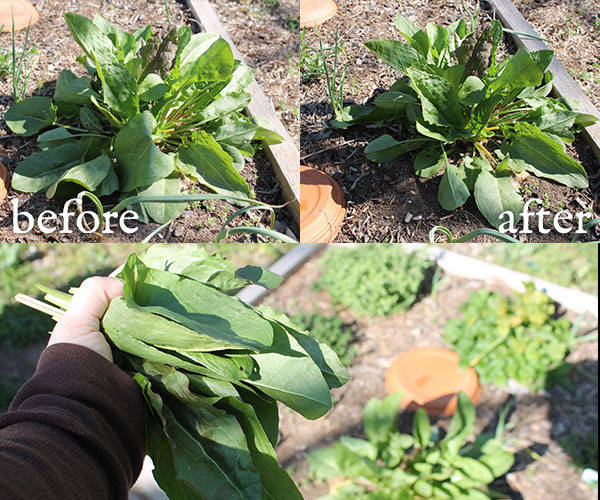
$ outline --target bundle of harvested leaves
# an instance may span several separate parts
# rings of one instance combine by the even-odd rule
[[[91,21],[79,14],[66,14],[65,19],[72,36],[85,53],[76,59],[85,67],[89,75],[78,77],[69,70],[63,70],[59,75],[53,100],[46,97],[35,96],[15,104],[6,112],[5,121],[12,131],[22,136],[33,136],[48,128],[53,127],[37,138],[41,151],[27,158],[17,166],[13,179],[13,189],[25,192],[44,192],[51,199],[58,191],[67,193],[83,188],[99,197],[118,192],[122,198],[137,196],[149,197],[179,195],[182,190],[178,179],[183,176],[239,204],[252,197],[250,188],[239,172],[244,166],[244,157],[254,155],[253,141],[281,142],[281,137],[260,121],[241,114],[252,97],[245,91],[253,79],[252,71],[235,59],[228,43],[217,34],[205,33],[193,35],[189,27],[169,27],[165,32],[146,26],[131,34],[120,30],[98,15]],[[134,206],[143,221],[167,222],[181,214],[187,204],[141,201]]]
[[[142,388],[147,405],[147,450],[155,465],[154,475],[159,485],[173,499],[223,500],[303,499],[293,481],[278,464],[274,449],[278,436],[278,401],[310,419],[320,418],[332,407],[330,389],[344,384],[348,379],[347,371],[332,350],[314,339],[284,316],[266,307],[252,308],[231,295],[247,284],[254,283],[269,287],[277,286],[282,278],[260,268],[249,266],[236,270],[231,263],[196,246],[175,247],[153,246],[139,255],[131,254],[119,276],[124,283],[124,296],[112,301],[102,321],[102,330],[113,348],[115,362],[132,374]],[[64,309],[68,306],[70,295],[43,287],[48,301]],[[53,316],[61,312],[54,308]]]
[[[366,47],[388,64],[405,75],[374,100],[375,108],[355,105],[344,108],[332,123],[339,128],[368,123],[401,125],[403,141],[384,133],[365,148],[368,159],[378,163],[390,162],[411,151],[418,151],[414,161],[414,170],[420,177],[432,177],[445,168],[438,191],[438,201],[445,210],[453,210],[463,205],[473,193],[478,209],[495,228],[505,221],[499,217],[506,211],[512,212],[516,224],[524,203],[521,195],[510,177],[527,172],[575,188],[587,188],[588,180],[584,167],[566,153],[566,143],[574,141],[574,129],[596,123],[595,116],[576,112],[581,104],[572,99],[557,99],[548,97],[552,89],[552,73],[547,71],[554,54],[549,50],[530,52],[521,47],[516,54],[498,62],[496,58],[503,31],[501,23],[495,20],[487,25],[481,24],[472,15],[470,27],[464,19],[446,27],[430,24],[423,30],[399,14],[394,23],[408,43],[392,40],[367,41]]]

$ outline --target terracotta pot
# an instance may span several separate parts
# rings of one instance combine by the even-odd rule
[[[333,0],[300,0],[300,28],[309,27],[313,27],[321,24],[334,16],[337,10],[337,6]]]
[[[482,389],[474,369],[461,370],[458,365],[460,357],[454,352],[446,349],[433,347],[424,347],[410,350],[399,356],[387,370],[385,382],[388,393],[403,392],[402,404],[403,408],[414,411],[420,407],[424,408],[431,417],[448,416],[455,414],[457,401],[457,394],[462,390],[470,397],[474,404],[478,402]]]
[[[10,175],[8,170],[3,163],[0,162],[0,202],[2,202],[6,197],[8,193],[10,186]]]
[[[304,166],[300,166],[301,194],[301,211],[300,220],[301,242],[314,243],[324,243],[331,242],[339,232],[346,213],[344,192],[339,183],[323,172]]]
[[[12,20],[14,15],[15,31],[26,28],[30,24],[32,25],[39,20],[39,14],[33,5],[27,0],[0,0],[0,26],[3,25],[2,32],[11,32],[12,28]]]

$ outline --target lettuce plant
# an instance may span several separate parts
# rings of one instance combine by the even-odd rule
[[[400,409],[401,393],[393,394],[383,400],[371,399],[364,408],[363,427],[367,440],[344,436],[332,447],[313,451],[308,456],[311,476],[321,480],[328,480],[341,476],[347,477],[347,481],[337,482],[322,500],[379,500],[462,499],[485,500],[496,497],[489,490],[487,485],[510,470],[514,462],[514,455],[505,449],[503,442],[504,422],[508,407],[502,410],[495,435],[481,434],[472,441],[466,441],[473,434],[476,416],[474,407],[469,397],[462,390],[458,396],[458,407],[445,436],[440,440],[438,429],[431,426],[426,411],[421,408],[415,413],[412,435],[399,433],[397,426],[397,416]]]
[[[578,327],[565,318],[554,318],[555,306],[551,298],[541,290],[536,290],[534,283],[525,283],[526,290],[511,297],[504,297],[497,293],[483,289],[470,295],[470,299],[460,305],[462,318],[453,318],[446,324],[444,338],[460,356],[460,367],[474,366],[482,383],[492,383],[502,387],[506,386],[511,379],[533,390],[548,388],[559,382],[565,385],[569,385],[567,376],[570,366],[564,359],[577,343],[597,338],[597,334],[578,336]]]
[[[231,262],[194,245],[156,245],[138,255],[131,254],[118,277],[124,284],[124,296],[113,299],[102,320],[102,331],[112,348],[115,362],[140,384],[146,401],[146,431],[147,453],[152,457],[156,481],[172,500],[253,500],[276,499],[302,500],[302,496],[285,470],[278,464],[275,448],[279,433],[278,401],[309,419],[321,418],[332,406],[330,390],[347,382],[348,373],[336,355],[327,345],[320,343],[286,317],[266,307],[253,308],[231,295],[251,282],[271,289],[279,285],[282,277],[251,265],[236,270]],[[53,308],[27,297],[19,300],[59,319],[68,305],[71,295],[41,286]]]
[[[251,70],[235,59],[228,43],[218,35],[209,33],[193,34],[189,27],[171,27],[162,31],[146,26],[131,34],[118,29],[98,15],[92,20],[73,13],[65,15],[67,26],[84,53],[78,59],[89,75],[79,77],[69,70],[60,72],[53,98],[35,96],[13,105],[5,114],[5,121],[13,132],[24,136],[33,136],[45,130],[37,139],[41,151],[27,158],[17,166],[12,182],[14,189],[25,192],[45,192],[50,199],[59,191],[68,193],[83,188],[99,197],[118,193],[120,197],[177,195],[197,183],[240,204],[253,195],[241,172],[245,159],[254,153],[253,141],[279,142],[281,138],[258,119],[245,116],[242,112],[252,97],[246,91],[253,78]],[[152,220],[163,223],[180,215],[187,204],[143,202],[135,205],[142,221]],[[180,187],[180,178],[188,179],[187,187]]]
[[[596,117],[575,111],[581,104],[571,99],[556,99],[549,97],[552,87],[552,73],[547,71],[554,54],[549,49],[529,53],[522,47],[513,55],[498,62],[496,54],[504,32],[499,21],[493,21],[487,25],[477,23],[473,16],[470,28],[463,19],[445,27],[429,24],[423,30],[399,14],[394,23],[408,44],[394,40],[378,40],[367,42],[366,47],[404,76],[374,100],[374,109],[356,104],[345,108],[332,123],[340,128],[363,123],[392,124],[403,129],[402,139],[385,134],[372,141],[365,149],[368,159],[378,163],[390,162],[409,152],[416,152],[413,169],[420,177],[431,177],[444,170],[438,192],[438,201],[445,210],[453,210],[461,206],[473,195],[478,208],[492,226],[498,227],[503,221],[499,216],[506,211],[512,212],[517,223],[520,219],[523,200],[511,179],[515,174],[530,173],[576,189],[588,187],[588,178],[584,167],[566,153],[566,144],[574,140],[573,128],[595,124]]]

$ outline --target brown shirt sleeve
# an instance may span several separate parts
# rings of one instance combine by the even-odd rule
[[[7,413],[0,415],[0,491],[4,499],[54,499],[119,500],[127,498],[128,491],[141,471],[145,448],[144,403],[140,388],[126,373],[100,355],[84,347],[73,344],[54,344],[43,351],[34,375],[18,392]]]

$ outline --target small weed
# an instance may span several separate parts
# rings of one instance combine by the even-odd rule
[[[572,16],[568,16],[566,21],[565,33],[568,37],[572,37],[576,36],[579,32],[581,27],[581,22],[579,21],[574,20]]]
[[[0,79],[4,79],[11,73],[11,69],[9,53],[8,49],[0,48]]]
[[[354,75],[351,79],[350,82],[350,86],[352,95],[355,96],[357,95],[360,89],[360,87],[358,83],[358,75]]]
[[[584,70],[581,72],[581,76],[582,80],[587,81],[591,80],[592,77],[591,76],[590,72],[586,70]]]
[[[543,196],[543,207],[549,209],[551,208],[552,195],[549,193],[545,193]]]
[[[216,208],[216,204],[215,200],[206,200],[202,202],[201,203],[202,207],[211,212],[215,210]]]
[[[280,2],[277,0],[239,0],[237,2],[243,4],[242,11],[246,13],[251,13],[256,15],[260,18],[265,14],[270,14],[276,9],[280,7]]]
[[[289,14],[288,14],[285,19],[285,23],[290,31],[295,31],[299,30],[300,24],[300,20],[299,16],[293,16]]]
[[[261,3],[266,7],[269,9],[273,10],[280,7],[280,2],[277,0],[260,0],[260,4]]]
[[[314,79],[320,79],[324,74],[323,61],[317,49],[308,45],[305,39],[306,35],[306,28],[300,31],[300,54],[299,63],[302,83],[306,83]]]

